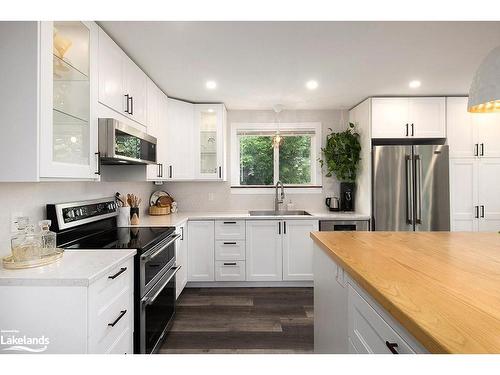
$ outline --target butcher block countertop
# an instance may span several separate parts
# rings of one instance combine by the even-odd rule
[[[435,353],[500,353],[500,233],[424,232],[312,232],[311,237],[331,258],[344,268],[347,273],[415,337],[429,351]]]

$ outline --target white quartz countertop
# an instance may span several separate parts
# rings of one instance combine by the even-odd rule
[[[140,223],[137,225],[130,225],[131,227],[136,226],[140,227],[151,226],[179,226],[189,220],[195,221],[196,220],[274,220],[278,219],[297,220],[301,219],[324,220],[369,220],[371,216],[354,212],[309,212],[311,216],[294,215],[266,216],[250,216],[249,211],[234,211],[232,212],[183,212],[160,216],[156,216],[144,215],[140,217]]]
[[[116,250],[79,250],[66,250],[62,258],[54,263],[45,266],[27,269],[10,270],[0,267],[0,286],[88,286],[111,270],[120,263],[136,255],[136,249]]]

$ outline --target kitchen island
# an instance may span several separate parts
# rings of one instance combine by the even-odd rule
[[[424,232],[312,232],[311,236],[314,242],[314,270],[315,352],[340,353],[427,353],[500,353],[500,233]]]

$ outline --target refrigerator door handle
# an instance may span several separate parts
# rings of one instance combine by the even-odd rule
[[[406,165],[406,194],[407,216],[407,224],[413,225],[413,198],[412,200],[413,192],[412,169],[412,159],[411,155],[406,155],[405,159]]]
[[[422,166],[421,162],[420,155],[415,155],[415,195],[416,207],[415,224],[422,224],[422,199],[421,178],[421,172]]]

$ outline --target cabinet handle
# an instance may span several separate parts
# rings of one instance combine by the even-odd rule
[[[118,322],[119,321],[120,321],[122,317],[126,314],[127,310],[124,310],[120,311],[120,314],[114,322],[110,323],[108,323],[108,326],[114,327]]]
[[[130,114],[129,101],[130,103],[130,97],[127,93],[126,95],[124,95],[126,99],[126,108],[124,112]]]
[[[475,218],[479,218],[479,206],[474,206],[475,212]]]
[[[280,236],[281,232],[281,222],[278,222],[278,233]]]
[[[116,278],[127,270],[127,267],[122,267],[117,273],[111,276],[108,276],[109,279],[114,279]]]
[[[414,125],[412,122],[411,127],[411,136],[414,136]]]
[[[163,177],[163,165],[164,164],[160,163],[160,177]]]
[[[481,142],[480,147],[481,153],[480,151],[480,156],[484,156],[484,143],[482,143]]]
[[[237,224],[237,222],[235,221],[224,221],[223,224]]]
[[[169,167],[169,178],[172,178],[173,176],[173,168],[171,164]]]
[[[157,170],[157,177],[161,177],[160,167],[161,169],[159,162],[157,165],[158,169]]]
[[[94,173],[97,175],[101,175],[101,166],[100,159],[101,153],[99,152],[97,152],[95,153],[96,157],[97,167],[97,171]]]
[[[235,262],[224,262],[223,265],[226,266],[235,266],[238,264]]]
[[[237,245],[237,243],[235,242],[223,242],[224,245]]]
[[[481,213],[480,217],[483,218],[485,217],[485,210],[484,205],[479,206],[481,207]]]
[[[180,240],[183,241],[184,239],[184,227],[180,227],[181,233],[181,235]]]
[[[399,354],[397,350],[395,349],[399,346],[398,345],[397,343],[392,343],[388,341],[385,342],[385,343],[387,347],[388,347],[392,354]]]
[[[219,171],[219,177],[221,180],[222,176],[222,168],[220,165],[218,169]]]
[[[474,146],[474,156],[479,156],[478,146],[480,146],[476,143]]]
[[[409,124],[408,123],[404,126],[406,126],[406,136],[409,136]]]
[[[286,221],[284,221],[283,224],[283,233],[286,234]]]

